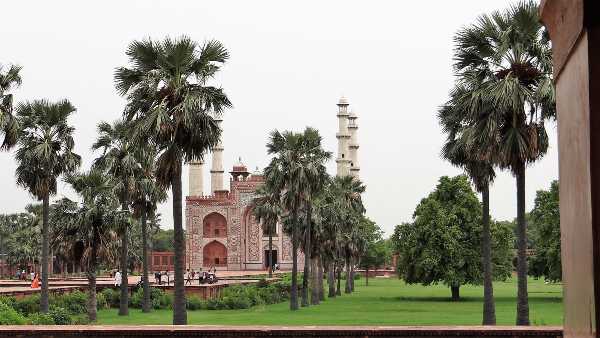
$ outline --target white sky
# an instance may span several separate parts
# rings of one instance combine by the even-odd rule
[[[214,38],[224,43],[232,54],[219,79],[235,107],[226,113],[224,125],[225,169],[229,169],[240,155],[251,171],[268,163],[265,146],[269,130],[301,130],[308,125],[318,128],[323,136],[326,149],[336,152],[336,102],[343,93],[358,114],[361,176],[368,188],[364,198],[368,215],[390,234],[397,223],[410,220],[416,204],[433,189],[439,176],[461,173],[440,159],[439,152],[444,138],[437,123],[436,110],[446,99],[452,84],[452,36],[460,27],[471,23],[481,13],[506,7],[509,0],[401,1],[280,1],[18,1],[2,2],[0,64],[15,63],[23,66],[23,85],[16,93],[16,100],[68,98],[79,109],[70,122],[76,126],[76,149],[83,157],[83,169],[87,169],[94,157],[90,148],[96,136],[96,124],[102,120],[112,121],[120,116],[124,103],[113,87],[113,70],[127,62],[124,52],[130,41],[147,37],[158,39],[185,34],[200,42]],[[14,154],[0,152],[0,213],[19,212],[33,199],[14,183]],[[527,210],[532,207],[536,190],[549,187],[550,181],[558,177],[558,166],[555,124],[548,124],[551,145],[545,158],[527,170]],[[495,219],[512,219],[516,213],[515,180],[507,173],[501,173],[491,191],[491,210]],[[171,200],[160,206],[165,226],[172,227]],[[74,197],[62,183],[58,196]],[[335,161],[328,164],[329,172],[335,174]],[[187,167],[184,176],[184,194],[187,190]],[[209,189],[208,171],[205,177],[205,190]]]

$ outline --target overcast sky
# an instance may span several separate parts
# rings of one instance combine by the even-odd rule
[[[235,106],[224,117],[224,163],[227,171],[241,157],[251,171],[268,163],[265,146],[269,131],[291,129],[299,131],[308,126],[319,128],[327,150],[336,151],[336,104],[341,94],[345,95],[358,115],[361,178],[368,187],[364,197],[368,215],[390,234],[397,223],[410,220],[416,204],[433,189],[440,176],[461,173],[439,158],[443,137],[436,118],[436,109],[444,102],[453,83],[452,64],[453,35],[460,27],[472,23],[479,14],[506,7],[510,0],[400,1],[126,1],[19,1],[2,2],[0,64],[15,63],[22,66],[23,86],[15,92],[17,101],[45,98],[53,100],[67,98],[79,109],[70,121],[76,128],[76,151],[83,156],[83,168],[87,170],[95,155],[89,149],[96,136],[96,124],[102,120],[115,120],[120,116],[124,103],[113,88],[114,67],[126,65],[125,49],[132,40],[150,37],[154,39],[185,34],[199,42],[218,38],[232,54],[218,80]],[[556,126],[551,122],[548,126],[551,144],[546,157],[526,171],[527,209],[532,208],[536,190],[549,187],[550,181],[558,177]],[[0,213],[20,212],[33,199],[26,191],[15,184],[13,153],[0,153]],[[491,191],[491,211],[495,219],[512,219],[516,214],[516,192],[514,179],[509,173],[500,173]],[[172,227],[171,200],[160,206],[165,226]],[[76,197],[61,183],[58,196]],[[328,163],[329,173],[335,174],[335,161]],[[187,191],[187,167],[184,173],[184,195]],[[205,190],[210,186],[207,171],[205,178]]]

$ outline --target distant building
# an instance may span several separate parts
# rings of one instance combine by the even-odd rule
[[[230,172],[230,185],[229,190],[224,189],[223,146],[221,142],[212,149],[212,164],[210,172],[210,193],[205,196],[203,179],[204,163],[200,161],[189,162],[189,191],[186,201],[185,221],[186,225],[186,268],[198,270],[213,267],[230,270],[265,270],[268,265],[268,237],[251,212],[251,202],[256,196],[256,189],[265,182],[260,170],[250,173],[240,158]],[[338,139],[338,175],[351,175],[358,178],[359,170],[357,155],[358,147],[356,136],[356,114],[348,112],[348,101],[342,97],[338,104],[339,131],[337,135]],[[272,262],[278,264],[281,269],[287,270],[292,268],[292,247],[290,238],[282,231],[281,224],[278,224],[273,241]],[[303,270],[304,258],[300,250],[298,257],[298,267]]]

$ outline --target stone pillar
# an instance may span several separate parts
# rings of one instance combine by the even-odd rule
[[[339,124],[339,129],[336,135],[338,142],[338,156],[336,160],[337,166],[337,176],[345,176],[349,175],[349,168],[350,164],[349,153],[349,149],[348,145],[349,143],[350,135],[348,131],[348,119],[349,115],[348,110],[348,102],[345,97],[341,97],[338,103],[338,111],[337,115]]]
[[[211,193],[214,195],[216,191],[223,190],[223,177],[224,173],[223,162],[223,152],[224,148],[222,142],[222,136],[217,146],[212,149],[212,165],[210,173],[211,173]],[[220,128],[222,123],[222,119],[216,117],[215,121],[216,120]]]
[[[352,112],[349,117],[349,123],[348,128],[350,136],[349,150],[350,164],[349,171],[350,175],[358,179],[359,178],[360,168],[358,157],[358,153],[359,145],[357,136],[358,130],[357,120],[357,116],[355,112]]]
[[[558,126],[560,192],[560,207],[564,308],[564,337],[600,337],[597,327],[600,322],[600,26],[600,2],[596,0],[543,0],[540,6],[542,20],[548,29],[552,40]]]
[[[189,189],[188,196],[203,196],[203,172],[204,164],[202,160],[196,160],[189,163]]]

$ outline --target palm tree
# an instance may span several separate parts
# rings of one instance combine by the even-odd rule
[[[0,150],[7,150],[13,147],[17,143],[19,131],[18,122],[13,113],[13,95],[9,93],[9,91],[21,85],[22,81],[19,73],[22,68],[13,64],[5,71],[0,63],[0,134],[4,134],[4,138],[0,146]]]
[[[67,118],[76,110],[69,101],[65,100],[54,103],[44,100],[36,100],[36,101],[19,104],[17,111],[17,117],[20,123],[20,134],[16,155],[17,167],[16,172],[17,184],[25,188],[38,199],[43,201],[42,254],[42,283],[40,308],[43,313],[48,312],[48,277],[49,255],[48,221],[49,213],[49,198],[57,192],[57,178],[64,174],[72,173],[80,164],[81,157],[73,152],[74,144],[73,136],[74,128],[68,125]]]
[[[66,246],[65,250],[73,252],[79,246],[83,247],[83,259],[87,267],[86,272],[88,280],[88,297],[87,308],[89,320],[95,322],[97,305],[96,294],[96,276],[99,258],[111,259],[110,244],[116,236],[116,226],[128,219],[128,212],[118,211],[119,202],[115,193],[114,179],[95,168],[86,173],[70,175],[64,180],[81,196],[82,200],[80,204],[65,198],[57,203],[53,213],[53,222],[56,226],[53,244],[57,246]]]
[[[132,199],[134,214],[140,220],[142,241],[143,293],[142,312],[150,312],[151,308],[150,287],[148,277],[148,229],[147,224],[148,216],[154,215],[157,208],[157,204],[163,202],[167,199],[166,191],[156,183],[155,176],[156,171],[155,164],[155,154],[152,148],[148,147],[140,148],[138,159],[139,166],[134,179],[134,189]]]
[[[267,145],[268,153],[274,156],[265,170],[266,187],[280,197],[280,203],[287,220],[285,230],[292,236],[292,287],[290,301],[290,310],[298,310],[297,287],[297,250],[300,243],[300,232],[304,230],[305,258],[305,279],[303,283],[303,306],[308,305],[308,287],[310,248],[310,225],[312,202],[313,197],[323,185],[327,176],[324,165],[325,161],[332,155],[322,149],[320,136],[314,128],[306,128],[303,133],[283,132],[273,131],[270,136],[270,140]],[[301,225],[304,216],[305,229]]]
[[[257,196],[253,201],[251,209],[256,219],[257,223],[261,224],[264,232],[268,233],[268,247],[269,257],[268,255],[269,278],[272,278],[273,267],[272,256],[272,239],[274,234],[276,234],[276,230],[277,224],[281,215],[281,209],[279,203],[279,198],[277,194],[267,190],[267,186],[262,185],[256,192]]]
[[[510,170],[516,178],[517,194],[517,211],[518,259],[517,268],[518,280],[517,325],[529,325],[529,312],[527,286],[527,270],[526,251],[527,241],[525,213],[525,166],[541,158],[548,149],[548,139],[544,125],[545,120],[556,117],[555,100],[552,73],[551,52],[548,35],[539,20],[537,4],[533,1],[523,1],[503,11],[480,16],[477,23],[461,30],[456,36],[455,68],[460,79],[475,89],[468,112],[479,113],[471,131],[485,140],[498,140],[499,146],[496,160],[499,167]],[[483,103],[492,102],[495,109],[481,111],[477,106]]]
[[[123,121],[116,121],[112,125],[106,122],[102,122],[98,124],[98,137],[96,141],[92,146],[92,150],[101,150],[103,154],[94,161],[94,167],[99,169],[114,177],[117,181],[116,188],[117,188],[122,211],[129,212],[130,195],[132,193],[136,170],[138,170],[139,147],[131,140],[131,125]],[[120,269],[123,283],[122,281],[120,288],[120,299],[119,316],[128,315],[129,292],[128,273],[129,252],[128,250],[130,222],[123,222],[120,231],[121,244],[120,263]]]
[[[333,181],[332,188],[337,199],[341,207],[341,229],[343,258],[346,266],[346,284],[345,293],[352,293],[353,273],[353,257],[358,255],[358,247],[356,241],[357,236],[356,232],[360,218],[365,211],[362,201],[361,195],[366,189],[361,181],[351,176],[336,176]]]
[[[489,203],[489,186],[495,177],[493,166],[494,162],[493,156],[498,153],[498,140],[480,139],[490,134],[474,135],[470,111],[464,110],[469,108],[465,102],[470,102],[470,97],[474,92],[463,86],[457,85],[451,93],[451,99],[439,110],[438,115],[442,128],[448,135],[442,150],[442,157],[454,165],[464,169],[474,184],[476,189],[482,196],[482,262],[484,274],[484,288],[483,325],[496,325],[496,320],[492,281],[493,277],[491,251],[491,241]],[[485,114],[486,110],[494,109],[491,103],[484,104],[480,103],[478,107],[481,111],[476,114]]]
[[[181,179],[182,163],[201,158],[208,150],[217,145],[221,135],[221,129],[213,116],[220,116],[226,108],[231,107],[231,103],[222,89],[207,84],[218,72],[230,55],[222,44],[215,40],[209,41],[200,46],[189,38],[184,36],[177,39],[166,38],[162,41],[145,40],[132,42],[126,52],[132,68],[120,67],[115,72],[116,87],[120,94],[127,97],[128,101],[124,116],[135,125],[133,132],[134,138],[148,140],[157,148],[157,182],[164,187],[171,187],[173,195],[173,216],[175,256],[175,281],[173,311],[173,324],[187,324],[185,291],[183,274],[185,247],[182,222],[182,186]]]

